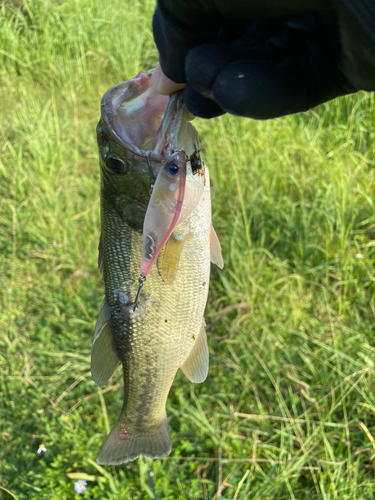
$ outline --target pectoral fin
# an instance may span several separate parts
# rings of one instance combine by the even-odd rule
[[[94,331],[94,338],[92,346],[91,359],[91,371],[93,379],[98,387],[101,387],[106,384],[119,364],[120,362],[113,348],[111,327],[110,312],[106,299],[104,299]]]
[[[211,262],[215,264],[221,269],[224,267],[224,264],[222,256],[221,247],[219,240],[215,231],[213,227],[213,225],[211,225],[210,238],[210,256]]]
[[[171,284],[173,281],[177,272],[180,256],[185,242],[187,238],[181,239],[176,239],[173,234],[172,234],[165,245],[159,257],[157,262],[158,270],[163,280],[167,284]]]
[[[209,355],[206,336],[204,319],[202,319],[202,325],[193,347],[187,359],[181,367],[181,369],[186,376],[191,382],[198,383],[202,383],[206,378],[208,373]]]

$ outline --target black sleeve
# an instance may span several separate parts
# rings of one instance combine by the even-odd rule
[[[185,102],[190,112],[204,118],[210,118],[226,112],[257,119],[267,119],[307,110],[336,97],[362,90],[375,90],[375,0],[159,0],[153,21],[154,38],[160,54],[160,65],[166,76],[177,83],[187,83],[184,93]]]
[[[153,20],[153,29],[154,37],[160,56],[160,63],[164,73],[176,83],[186,82],[184,64],[185,58],[189,50],[199,45],[207,43],[214,43],[218,35],[224,19],[232,21],[238,21],[277,18],[300,13],[306,11],[330,9],[332,0],[158,0]]]
[[[342,65],[342,70],[347,78],[357,89],[370,90],[375,90],[375,4],[374,0],[337,0],[336,5],[339,21],[341,36],[343,54]]]
[[[342,70],[352,84],[358,89],[375,90],[375,0],[335,0],[335,4],[330,0],[158,0],[158,6],[153,24],[155,40],[160,53],[160,60],[162,68],[165,74],[178,83],[185,82],[184,63],[185,57],[190,49],[201,44],[214,42],[220,27],[220,22],[223,17],[230,19],[258,19],[273,18],[289,15],[294,15],[306,10],[319,10],[335,8],[338,14],[343,50]]]

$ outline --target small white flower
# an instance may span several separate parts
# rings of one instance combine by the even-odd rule
[[[44,445],[45,444],[40,444],[38,449],[37,452],[38,454],[45,453],[47,450]]]
[[[84,480],[80,479],[76,482],[75,483],[74,488],[75,492],[79,494],[87,489],[86,488],[87,482]]]

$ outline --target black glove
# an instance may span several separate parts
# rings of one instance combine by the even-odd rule
[[[174,0],[173,15],[165,6],[167,0],[159,0],[159,7],[155,12],[153,21],[154,39],[159,50],[161,68],[168,77],[179,84],[185,80],[188,84],[184,91],[184,98],[189,111],[196,116],[210,118],[227,112],[237,115],[260,119],[267,119],[307,110],[329,99],[359,90],[344,75],[340,68],[342,53],[337,17],[334,11],[312,12],[275,19],[254,21],[224,18],[221,14],[208,9],[200,16],[196,15],[196,24],[192,16],[186,16],[189,22],[185,23],[175,17],[178,0]],[[186,9],[189,4],[188,0],[183,0]],[[247,6],[252,2],[247,0]]]

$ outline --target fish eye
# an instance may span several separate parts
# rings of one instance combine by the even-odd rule
[[[179,172],[179,167],[177,165],[173,164],[172,164],[168,166],[168,172],[172,175],[174,176],[175,175]]]
[[[108,155],[105,160],[106,164],[106,166],[116,173],[123,173],[125,170],[125,164],[122,160],[111,155]]]

